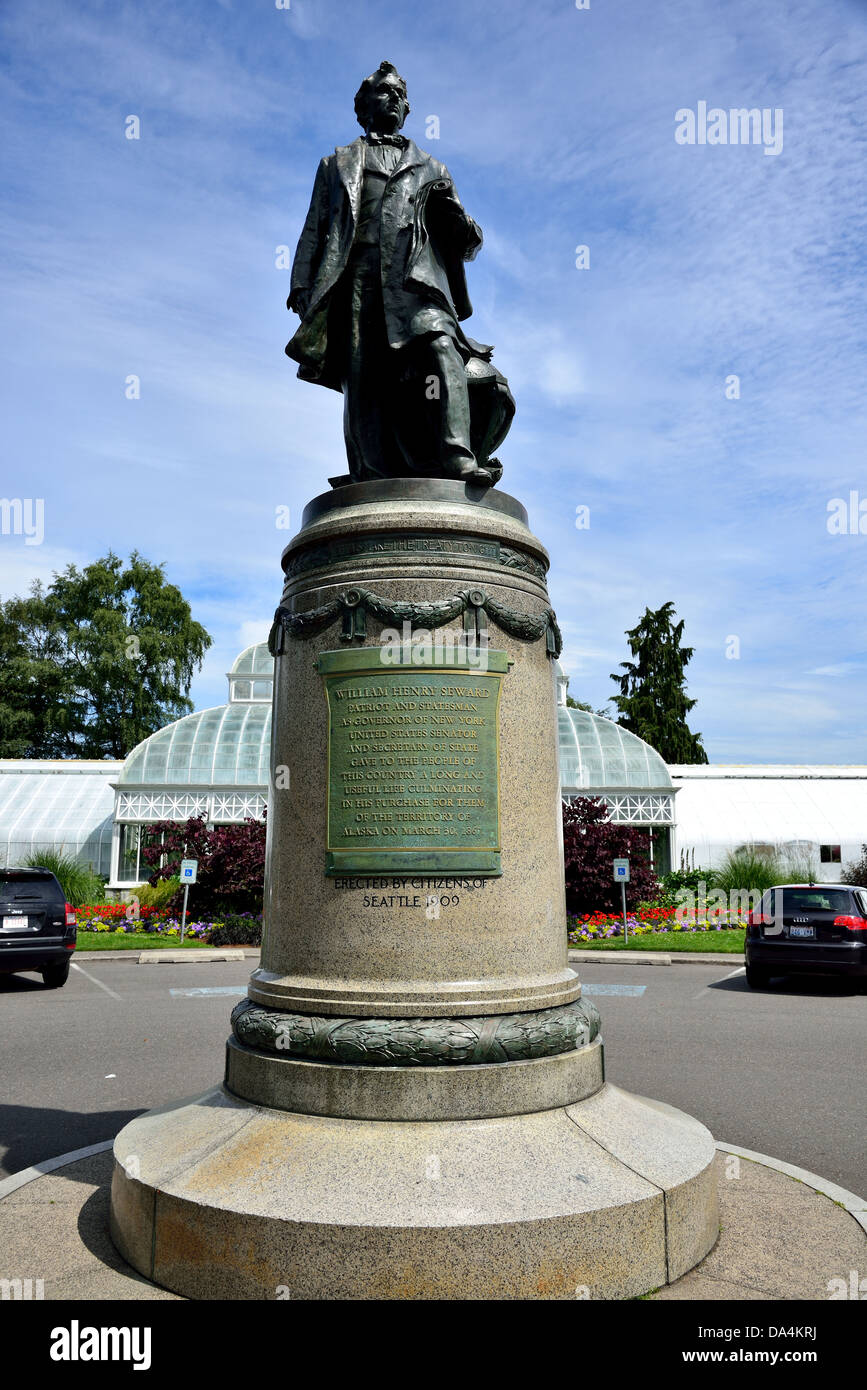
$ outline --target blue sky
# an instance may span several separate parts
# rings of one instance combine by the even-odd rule
[[[673,599],[695,652],[688,686],[711,761],[867,762],[865,596],[867,536],[828,533],[828,502],[857,492],[867,515],[865,265],[867,210],[867,3],[594,0],[582,11],[570,0],[442,0],[435,5],[336,0],[170,0],[6,0],[0,11],[0,110],[3,126],[3,496],[45,498],[44,543],[0,535],[0,595],[9,596],[66,564],[135,548],[165,566],[215,640],[191,693],[199,707],[224,701],[224,673],[240,647],[265,635],[280,591],[278,507],[289,505],[293,519],[344,465],[339,397],[298,381],[282,350],[297,321],[284,308],[289,276],[275,265],[277,247],[296,243],[319,157],[358,134],[351,103],[360,79],[389,57],[407,78],[412,111],[405,130],[450,167],[465,206],[485,230],[485,247],[469,269],[473,337],[493,343],[519,408],[503,449],[504,489],[520,498],[552,558],[549,590],[564,632],[571,693],[600,706],[614,691],[609,675],[627,655],[624,634],[645,609]],[[699,105],[783,110],[783,146],[678,144],[675,113]],[[141,399],[124,398],[127,375],[140,376]],[[141,139],[124,138],[127,116],[140,117]],[[576,246],[590,246],[590,269],[576,269]],[[440,139],[425,138],[427,116],[439,116]],[[740,377],[740,399],[726,399],[728,375]],[[575,528],[577,507],[590,507],[589,529]]]

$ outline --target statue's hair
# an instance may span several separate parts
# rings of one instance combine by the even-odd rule
[[[401,77],[396,68],[391,62],[383,61],[376,72],[366,77],[360,86],[355,96],[354,103],[355,114],[360,125],[365,129],[368,109],[368,97],[370,89],[382,74],[394,74],[399,80],[402,87],[404,99],[408,98],[405,79]],[[407,114],[409,114],[409,107],[407,103]]]

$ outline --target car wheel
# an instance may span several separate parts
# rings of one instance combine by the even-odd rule
[[[47,966],[41,971],[43,982],[46,988],[60,988],[67,982],[70,971],[70,964],[68,960],[61,963]]]
[[[757,989],[766,988],[769,986],[771,977],[770,972],[766,969],[751,965],[747,965],[745,971],[747,983],[750,988]]]

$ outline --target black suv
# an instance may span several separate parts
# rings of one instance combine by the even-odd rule
[[[77,936],[76,919],[73,909],[65,900],[63,891],[55,875],[45,868],[0,868],[0,973],[39,971],[47,988],[58,988],[66,983]]]
[[[768,985],[771,976],[791,973],[867,975],[867,889],[838,884],[781,885],[765,892],[758,909],[749,914],[745,943],[746,975],[749,986],[757,989]]]

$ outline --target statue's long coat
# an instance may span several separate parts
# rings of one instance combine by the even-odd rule
[[[404,347],[417,334],[420,305],[442,306],[459,321],[472,313],[462,262],[473,258],[482,243],[482,232],[461,205],[446,166],[424,152],[410,139],[384,189],[381,212],[380,248],[386,333],[392,347]],[[320,161],[310,205],[293,263],[291,286],[309,292],[309,306],[301,323],[285,352],[300,364],[298,376],[341,391],[343,342],[335,341],[335,325],[329,325],[329,306],[352,249],[361,198],[365,141],[362,137]],[[435,234],[430,227],[431,197],[436,199]],[[433,183],[443,183],[447,187],[432,189]]]

